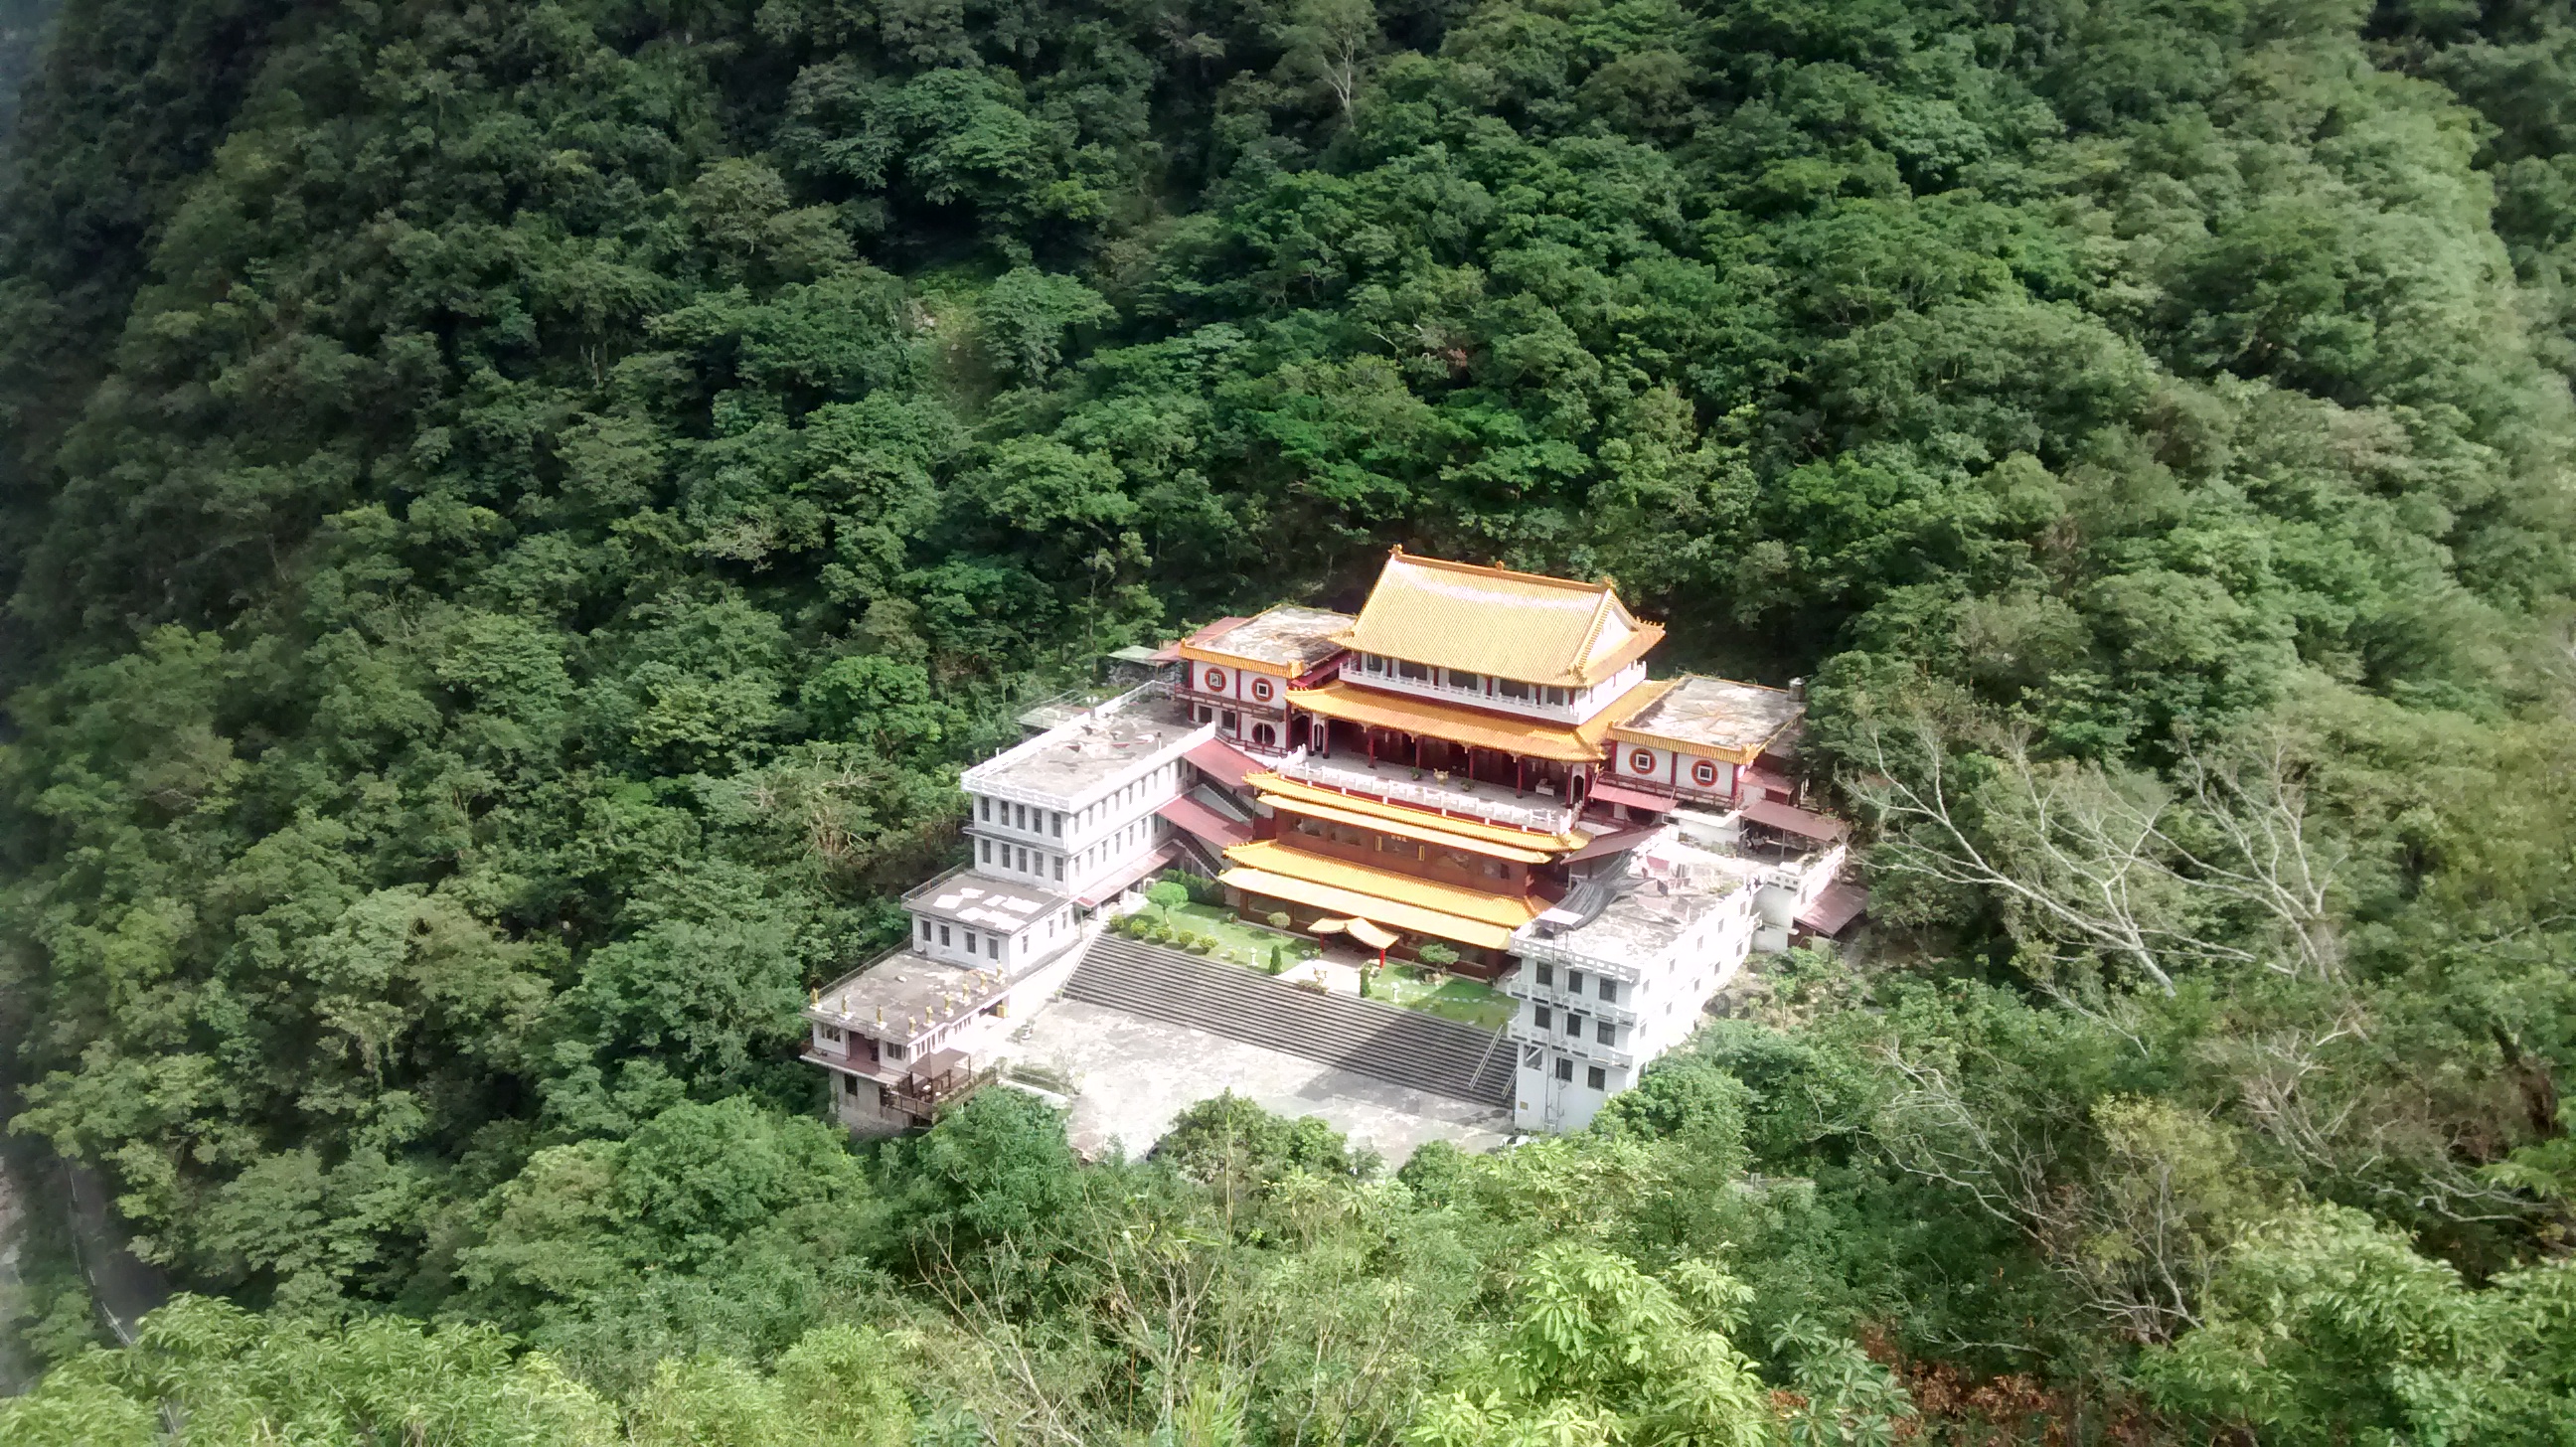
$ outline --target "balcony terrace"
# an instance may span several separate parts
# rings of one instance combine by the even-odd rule
[[[1500,785],[1418,769],[1405,763],[1350,757],[1322,759],[1300,752],[1280,760],[1273,767],[1283,776],[1320,787],[1405,804],[1447,816],[1559,835],[1572,829],[1579,810]]]

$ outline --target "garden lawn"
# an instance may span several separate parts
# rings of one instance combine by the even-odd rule
[[[1170,912],[1171,923],[1176,927],[1214,938],[1218,942],[1210,957],[1266,971],[1271,948],[1279,946],[1286,961],[1292,964],[1311,954],[1311,947],[1301,950],[1300,946],[1310,944],[1299,937],[1246,923],[1223,906],[1193,903],[1173,908]]]
[[[1371,983],[1370,996],[1376,1000],[1488,1030],[1500,1029],[1510,1021],[1517,1007],[1514,999],[1475,981],[1461,977],[1425,972],[1409,966],[1393,965]]]

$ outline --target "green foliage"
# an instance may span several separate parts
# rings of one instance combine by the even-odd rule
[[[2450,1267],[2418,1256],[2405,1239],[2349,1209],[2321,1208],[2289,1215],[2246,1235],[2214,1285],[2208,1320],[2142,1364],[2149,1390],[2168,1408],[2214,1424],[2239,1425],[2287,1443],[2340,1442],[2370,1436],[2401,1440],[2537,1443],[2557,1440],[2576,1407],[2576,1276],[2563,1259],[2506,1275],[2479,1292],[2467,1289]]]
[[[149,1259],[279,1315],[249,1322],[183,1303],[161,1341],[63,1366],[0,1436],[150,1434],[163,1392],[204,1393],[206,1434],[591,1433],[693,1441],[920,1424],[1085,1440],[1877,1437],[1904,1415],[1859,1326],[1914,1364],[2099,1397],[2136,1372],[2181,1429],[2304,1439],[2540,1440],[2567,1393],[2555,1262],[2569,1225],[2560,1094],[2576,1063],[2576,753],[2558,640],[2576,563],[2563,473],[2576,433],[2576,28],[2553,6],[1777,3],[951,7],[899,3],[294,6],[259,0],[70,0],[0,162],[0,677],[0,1004],[26,1131],[105,1169]],[[1618,581],[1684,667],[1813,684],[1807,763],[1861,804],[1878,955],[1801,955],[1576,1139],[1475,1161],[1427,1150],[1392,1183],[1299,1162],[1235,1104],[1191,1129],[1261,1145],[1258,1189],[1210,1191],[1202,1167],[1077,1166],[1055,1119],[1003,1090],[861,1166],[808,1112],[804,993],[894,939],[893,893],[955,859],[955,773],[1104,650],[1284,596],[1337,604],[1389,543]],[[879,1316],[941,1331],[932,1384],[892,1367],[899,1336],[812,1336]],[[1217,887],[1168,878],[1129,933],[1210,947],[1166,915]],[[384,1309],[500,1323],[542,1351],[376,1319]],[[1784,1421],[1741,1410],[1758,1380],[1807,1402]],[[1709,1298],[1722,1255],[1752,1298]]]
[[[543,1149],[474,1208],[475,1239],[457,1254],[457,1269],[475,1315],[505,1324],[590,1379],[634,1391],[654,1370],[657,1359],[715,1353],[763,1359],[792,1343],[806,1325],[864,1298],[870,1286],[866,1257],[884,1237],[883,1213],[866,1175],[832,1128],[812,1119],[775,1116],[738,1097],[711,1105],[678,1104],[640,1123],[626,1138]]]
[[[1406,1439],[1419,1447],[1456,1447],[1492,1443],[1715,1443],[1749,1447],[1771,1440],[1770,1413],[1752,1362],[1736,1350],[1726,1335],[1737,1323],[1743,1287],[1711,1263],[1686,1260],[1661,1280],[1612,1255],[1579,1246],[1546,1246],[1529,1264],[1502,1359],[1489,1368],[1498,1385],[1460,1390],[1431,1402]]]
[[[1307,1117],[1289,1123],[1228,1090],[1182,1110],[1154,1149],[1154,1156],[1192,1178],[1228,1194],[1259,1189],[1293,1170],[1335,1176],[1365,1176],[1369,1164],[1351,1152],[1344,1139],[1319,1118]]]
[[[228,1443],[267,1440],[359,1441],[392,1439],[470,1447],[549,1443],[606,1444],[620,1439],[615,1411],[540,1355],[513,1358],[506,1338],[484,1326],[428,1330],[394,1319],[371,1320],[337,1330],[273,1324],[221,1302],[184,1296],[147,1318],[133,1347],[93,1352],[50,1374],[31,1395],[0,1402],[0,1436],[35,1447],[163,1442]],[[166,1438],[162,1431],[164,1405],[179,1430]]]
[[[1072,1201],[1077,1190],[1077,1163],[1066,1142],[1061,1119],[1037,1098],[1013,1090],[986,1090],[973,1097],[966,1106],[902,1149],[902,1194],[890,1202],[901,1225],[904,1247],[916,1271],[930,1271],[970,1257],[978,1248],[1012,1237],[1025,1237]]]

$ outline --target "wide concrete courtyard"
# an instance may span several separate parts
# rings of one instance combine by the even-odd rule
[[[1106,1007],[1058,998],[1015,1035],[1009,1054],[1069,1081],[1075,1089],[1068,1131],[1077,1150],[1096,1156],[1118,1143],[1131,1155],[1143,1155],[1187,1106],[1229,1090],[1287,1118],[1318,1116],[1357,1145],[1376,1150],[1394,1169],[1427,1140],[1446,1140],[1472,1152],[1497,1146],[1507,1138],[1508,1113],[1498,1108],[1422,1092],[1188,1027],[1145,1019]]]

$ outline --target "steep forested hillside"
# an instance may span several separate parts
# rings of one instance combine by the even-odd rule
[[[14,121],[18,93],[39,56],[47,23],[60,0],[7,0],[0,4],[0,136],[5,136]]]
[[[2576,1411],[2576,1169],[2557,1092],[2576,1061],[2576,768],[2568,600],[2576,590],[2576,23],[2533,0],[690,0],[68,0],[10,139],[0,204],[0,687],[0,1005],[29,1132],[111,1173],[147,1257],[254,1312],[187,1303],[132,1352],[81,1357],[0,1420],[11,1440],[149,1440],[170,1398],[200,1441],[280,1423],[436,1424],[441,1440],[1734,1442],[1978,1439],[2557,1442]],[[952,851],[955,771],[1104,650],[1273,598],[1344,602],[1390,545],[1617,581],[1691,665],[1816,685],[1810,763],[1868,829],[1877,927],[1860,957],[1792,956],[1757,1020],[1720,1023],[1591,1134],[1482,1161],[1432,1151],[1392,1181],[1323,1133],[1213,1106],[1155,1163],[1077,1166],[1044,1112],[996,1098],[905,1147],[859,1158],[817,1124],[792,1048],[803,991],[889,938],[890,894]]]

